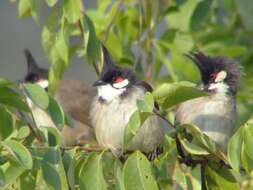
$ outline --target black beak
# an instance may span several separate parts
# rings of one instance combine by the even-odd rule
[[[93,84],[93,86],[99,86],[107,84],[103,81],[99,79],[100,80],[95,81]]]

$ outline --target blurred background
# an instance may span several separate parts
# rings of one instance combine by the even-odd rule
[[[24,48],[28,48],[31,52],[39,65],[46,68],[48,67],[49,62],[43,50],[41,43],[41,33],[43,25],[49,13],[49,8],[43,5],[40,15],[40,22],[36,23],[31,17],[24,19],[19,19],[18,14],[18,3],[11,3],[6,0],[0,1],[0,59],[1,57],[0,64],[0,76],[14,81],[22,79],[25,75],[27,69],[24,54]],[[64,77],[66,78],[77,79],[89,82],[90,83],[96,79],[96,75],[93,68],[87,65],[84,58],[79,58],[75,57],[72,61],[73,64],[66,70]],[[91,0],[87,1],[88,0],[84,1],[85,5],[89,8],[95,7],[96,1]]]

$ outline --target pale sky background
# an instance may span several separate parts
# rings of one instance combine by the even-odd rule
[[[48,61],[43,51],[41,44],[41,35],[42,27],[36,23],[30,18],[24,19],[18,19],[17,3],[11,3],[7,0],[0,0],[0,67],[1,65],[0,73],[0,77],[7,78],[14,81],[19,80],[23,78],[26,72],[26,65],[25,58],[23,52],[24,48],[30,49],[30,50],[40,66],[45,68],[48,67]],[[94,70],[90,66],[86,64],[84,59],[75,58],[71,63],[70,68],[66,72],[64,78],[78,79],[90,83],[95,80],[96,76]],[[85,0],[85,7],[95,6],[95,0]],[[42,11],[42,14],[47,13],[46,9]]]

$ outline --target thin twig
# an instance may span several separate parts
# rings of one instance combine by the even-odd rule
[[[205,163],[201,163],[201,190],[207,190],[206,181],[206,179],[205,172],[206,174],[205,170],[206,164]]]
[[[157,116],[164,120],[166,122],[167,122],[168,125],[173,128],[176,129],[174,125],[166,118],[160,114],[160,113],[155,110],[152,112]]]
[[[118,5],[116,9],[116,11],[113,17],[112,18],[111,22],[108,24],[105,34],[103,42],[105,45],[107,41],[109,36],[110,30],[114,23],[116,18],[117,18],[118,14],[119,14],[120,10],[121,7],[124,2],[124,0],[120,0]]]
[[[73,146],[64,146],[60,148],[64,151],[69,150],[70,150],[74,148],[78,148],[76,149],[81,150],[85,152],[100,152],[105,151],[105,149],[100,147],[87,147]]]

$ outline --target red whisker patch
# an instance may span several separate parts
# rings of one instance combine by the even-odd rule
[[[125,80],[125,79],[121,77],[117,77],[115,81],[115,83],[119,83]]]
[[[214,72],[216,73],[213,73],[209,76],[213,77],[211,78],[215,80],[218,74],[219,73]]]

